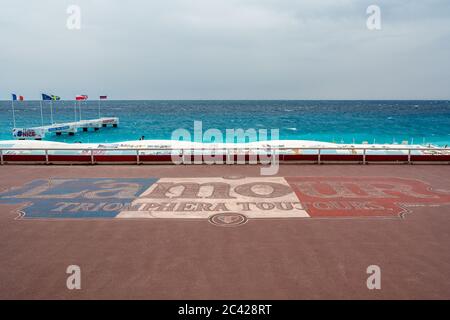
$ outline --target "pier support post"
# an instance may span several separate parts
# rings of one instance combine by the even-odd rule
[[[75,133],[73,132],[69,132],[69,136],[74,136]]]
[[[119,126],[117,124],[113,124],[113,127],[116,128]]]
[[[83,127],[83,132],[87,132],[88,130],[88,128],[87,127]]]
[[[102,124],[102,127],[107,127],[107,124]]]
[[[94,131],[98,131],[100,129],[96,127],[95,126]]]
[[[62,132],[56,132],[57,137],[58,136],[61,136],[62,134]]]

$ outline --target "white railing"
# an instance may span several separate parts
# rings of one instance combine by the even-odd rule
[[[29,155],[27,156],[45,155],[45,163],[50,164],[49,158],[50,152],[59,151],[65,151],[86,152],[86,154],[79,153],[69,154],[52,154],[59,156],[90,156],[91,164],[99,163],[95,160],[95,156],[136,156],[136,164],[141,164],[140,156],[144,155],[159,156],[175,155],[178,156],[208,156],[213,155],[236,156],[245,156],[272,155],[285,156],[306,155],[317,156],[317,160],[313,162],[320,164],[324,162],[321,159],[325,150],[334,151],[352,151],[352,153],[345,154],[339,153],[326,155],[345,156],[362,156],[362,161],[357,161],[366,164],[366,157],[370,151],[398,151],[403,153],[393,154],[371,154],[379,156],[407,156],[407,163],[412,163],[411,158],[413,152],[421,152],[415,155],[421,156],[446,155],[450,156],[450,148],[424,147],[417,147],[413,148],[404,146],[395,147],[391,146],[387,147],[340,147],[257,147],[235,148],[95,148],[33,148],[29,147],[25,148],[0,148],[0,165],[6,164],[4,157],[8,155]],[[112,152],[129,152],[134,154],[122,154],[118,155],[110,154],[98,154],[98,152]],[[305,154],[293,152],[302,150],[316,151],[315,153]],[[12,151],[27,151],[32,153],[26,154],[8,153]],[[155,152],[151,154],[140,154],[143,152]],[[283,151],[289,151],[292,153],[279,153]],[[201,151],[201,153],[194,153],[197,151]],[[204,153],[211,151],[215,153]],[[430,154],[424,152],[434,152]],[[32,152],[41,152],[42,154]],[[12,161],[16,163],[21,161]],[[345,163],[350,161],[341,161]]]

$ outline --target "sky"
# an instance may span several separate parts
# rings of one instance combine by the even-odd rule
[[[78,93],[92,96],[107,95],[112,99],[450,99],[450,0],[411,1],[407,0],[149,0],[0,0],[0,100],[8,100],[11,92],[20,94],[31,100],[38,99],[42,92],[59,95],[64,99],[73,99]],[[381,30],[369,30],[366,25],[368,5],[378,5],[381,13]],[[80,7],[80,30],[67,28],[67,20],[73,16],[66,11],[71,4]]]

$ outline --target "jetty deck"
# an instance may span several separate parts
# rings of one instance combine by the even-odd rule
[[[82,120],[73,122],[63,123],[55,123],[50,125],[26,128],[13,128],[13,137],[17,139],[32,139],[39,140],[44,139],[46,135],[51,134],[62,135],[60,134],[66,133],[70,135],[73,135],[79,131],[79,130],[88,131],[89,128],[93,128],[94,130],[98,130],[103,127],[109,126],[117,127],[119,123],[119,118],[115,117],[107,117],[103,118],[94,119],[86,120]]]
[[[450,299],[450,167],[446,165],[423,166],[359,165],[281,165],[278,175],[266,177],[260,176],[260,166],[172,166],[15,166],[0,166],[0,299],[90,299],[94,298],[153,299],[379,299]],[[66,268],[75,264],[81,268],[81,290],[68,290]],[[381,271],[381,290],[367,289],[367,267],[378,265]],[[181,185],[189,188],[182,193]]]

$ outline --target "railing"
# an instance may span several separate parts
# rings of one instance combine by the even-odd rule
[[[310,162],[320,164],[334,162],[353,162],[365,164],[373,162],[384,162],[407,163],[411,164],[416,162],[425,163],[443,163],[450,164],[450,148],[436,148],[422,147],[418,148],[404,147],[391,147],[282,147],[210,148],[81,148],[0,148],[0,164],[19,163],[42,163],[46,164],[63,163],[97,164],[106,163],[130,163],[134,164],[151,163],[174,163],[172,156],[181,157],[184,164],[190,164],[201,158],[212,156],[222,156],[222,161],[227,161],[231,158],[244,157],[244,163],[254,164],[261,163],[260,157],[277,156],[279,162]],[[349,153],[327,153],[325,151],[352,151]],[[371,154],[371,151],[389,151],[385,154]],[[73,154],[58,154],[54,152],[73,152]],[[118,155],[106,154],[108,152],[122,152]],[[31,152],[26,155],[15,152]],[[306,150],[315,152],[309,153],[301,153]],[[253,161],[256,156],[256,163]],[[394,154],[391,152],[400,152]]]

